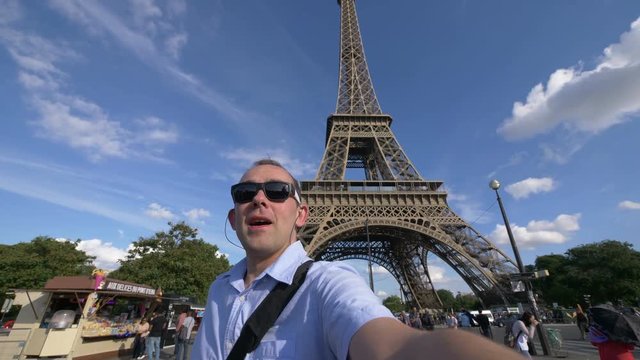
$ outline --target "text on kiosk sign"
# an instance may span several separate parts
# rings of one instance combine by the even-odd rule
[[[128,292],[149,295],[155,295],[155,289],[145,287],[128,284],[126,284],[110,281],[105,285],[105,290],[112,290]]]

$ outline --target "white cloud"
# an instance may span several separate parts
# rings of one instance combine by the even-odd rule
[[[389,271],[385,268],[383,266],[377,265],[373,265],[372,263],[372,273],[375,274],[389,274]]]
[[[455,192],[452,188],[447,188],[447,199],[456,213],[472,225],[477,223],[480,224],[484,224],[489,222],[491,218],[490,214],[483,210],[478,202],[470,200],[465,194]]]
[[[22,71],[19,71],[18,78],[21,85],[28,90],[32,91],[53,90],[58,90],[58,83],[49,77],[41,76],[35,74]]]
[[[97,268],[101,268],[107,270],[114,270],[121,265],[117,261],[123,259],[127,256],[128,249],[121,249],[116,247],[110,242],[104,242],[99,239],[91,239],[87,240],[82,240],[79,242],[78,249],[86,252],[88,255],[95,256],[94,264]]]
[[[0,9],[3,9],[0,12],[0,24],[7,24],[15,21],[21,18],[22,14],[22,10],[18,1],[16,0],[0,0]]]
[[[566,242],[573,233],[580,229],[579,222],[581,214],[577,213],[572,215],[562,214],[557,217],[554,221],[541,220],[539,221],[533,220],[528,223],[526,227],[521,227],[514,223],[511,227],[514,237],[518,245],[526,248],[534,248],[539,245],[550,244],[561,244]],[[489,236],[495,243],[501,244],[505,244],[509,242],[508,234],[504,225],[498,224]]]
[[[238,148],[231,151],[221,153],[221,156],[225,159],[232,160],[235,165],[244,171],[257,160],[264,158],[269,158],[279,162],[290,171],[292,175],[299,179],[306,175],[315,174],[317,168],[315,164],[311,163],[295,158],[286,150],[281,148],[263,149],[254,149]]]
[[[51,2],[53,8],[74,21],[85,27],[93,34],[106,34],[111,35],[112,39],[135,55],[139,60],[156,69],[161,73],[176,81],[184,90],[219,111],[225,119],[236,121],[248,126],[253,122],[264,117],[259,114],[253,113],[237,106],[221,93],[207,86],[195,76],[186,72],[176,65],[173,57],[180,44],[185,40],[173,40],[175,47],[170,47],[166,50],[175,52],[166,55],[158,49],[163,46],[156,46],[153,31],[162,31],[164,37],[172,37],[183,32],[177,30],[166,18],[158,19],[157,12],[153,7],[147,6],[147,1],[141,1],[134,6],[137,18],[144,19],[143,24],[131,25],[103,5],[107,3],[76,0],[55,0]],[[179,1],[171,1],[168,5],[168,9],[171,16],[178,16],[184,13],[186,5]],[[141,26],[145,29],[136,32],[136,26]]]
[[[451,280],[445,276],[446,272],[445,269],[441,267],[433,265],[428,265],[429,275],[433,283],[445,283]]]
[[[181,33],[170,36],[165,42],[165,48],[167,53],[173,58],[177,60],[180,58],[180,53],[182,49],[187,43],[188,37],[186,33]]]
[[[581,136],[574,134],[566,134],[561,142],[553,144],[543,143],[539,146],[542,151],[543,160],[560,164],[564,164],[568,162],[570,158],[584,146],[589,139],[589,137]]]
[[[544,192],[549,192],[555,189],[556,184],[552,178],[548,177],[542,178],[528,178],[524,180],[508,185],[504,190],[517,199],[526,198],[530,196],[528,195]]]
[[[381,299],[383,300],[390,296],[389,295],[387,292],[386,292],[382,290],[377,290],[375,294]]]
[[[628,200],[624,200],[626,201],[623,201],[618,204],[618,208],[625,210],[640,210],[640,202],[636,202]]]
[[[30,103],[38,114],[39,118],[31,123],[37,131],[37,135],[51,141],[62,143],[87,154],[91,160],[97,161],[105,157],[114,157],[127,158],[133,156],[147,158],[152,158],[153,154],[162,153],[162,145],[178,142],[178,133],[174,126],[152,116],[134,123],[139,129],[124,127],[121,122],[113,119],[97,104],[80,96],[64,92],[68,75],[59,68],[57,62],[80,59],[79,55],[64,43],[55,43],[43,38],[7,29],[0,29],[0,41],[6,45],[12,57],[19,66],[18,79],[28,94]]]
[[[439,284],[448,283],[452,280],[446,276],[446,272],[445,268],[432,264],[433,259],[430,259],[428,266],[429,278],[427,276],[424,272],[424,268],[421,264],[417,268],[420,277],[425,284],[428,283],[428,279],[431,279],[432,284],[441,283]]]
[[[73,148],[87,151],[91,159],[100,160],[103,156],[118,157],[126,157],[128,149],[125,139],[129,134],[118,122],[110,121],[101,110],[83,108],[77,104],[85,101],[77,98],[71,99],[72,103],[60,101],[58,102],[35,98],[33,102],[42,118],[35,124],[39,129],[38,135],[49,140],[65,143]]]
[[[49,182],[38,181],[43,178],[41,171],[26,171],[27,176],[20,175],[16,176],[13,171],[8,171],[4,167],[0,179],[0,189],[30,198],[44,201],[80,212],[85,212],[98,215],[124,223],[136,226],[142,226],[150,230],[155,230],[157,225],[139,214],[115,207],[108,201],[98,201],[93,197],[102,189],[91,187],[84,191],[77,189],[73,191],[64,191],[61,186],[68,180],[60,169],[49,165],[31,164],[38,169],[45,170]],[[5,162],[5,158],[0,157],[0,163]],[[25,170],[30,165],[26,164]],[[74,178],[74,184],[78,183]],[[54,178],[53,185],[50,183]]]
[[[505,120],[498,130],[499,134],[510,140],[526,139],[547,132],[556,127],[561,125],[573,131],[594,134],[629,119],[640,111],[640,74],[640,17],[631,24],[630,30],[622,34],[619,42],[607,47],[599,63],[593,70],[585,71],[578,67],[557,70],[551,74],[546,85],[538,84],[531,90],[525,103],[514,102],[512,117]]]
[[[491,179],[495,178],[496,174],[500,171],[506,168],[512,167],[518,165],[522,163],[528,155],[528,153],[523,151],[516,153],[512,154],[507,162],[498,166],[498,167],[487,175],[487,179]]]
[[[136,26],[151,35],[155,35],[157,31],[157,20],[162,17],[162,12],[160,8],[156,6],[153,0],[133,0],[129,3],[131,4],[132,15]]]
[[[86,253],[87,255],[96,257],[93,264],[97,269],[98,268],[110,271],[117,269],[120,265],[118,261],[124,259],[132,246],[131,245],[126,249],[121,249],[116,247],[110,242],[104,242],[99,239],[88,239],[86,240],[80,240],[78,244],[77,249]],[[71,240],[63,238],[56,238],[56,240],[62,242],[67,241],[71,242]]]
[[[146,215],[153,218],[157,218],[169,220],[173,219],[175,216],[170,210],[164,207],[157,203],[152,203],[150,204],[149,204],[147,209],[145,212]]]
[[[168,14],[172,16],[181,16],[185,14],[187,6],[186,1],[182,0],[168,0],[166,6]]]
[[[175,126],[155,116],[150,116],[146,118],[136,121],[139,128],[136,134],[136,141],[142,143],[151,145],[154,144],[162,144],[177,143],[179,138],[179,133]]]
[[[203,218],[210,217],[210,213],[208,210],[200,208],[195,208],[182,213],[192,222],[194,222],[201,221]]]

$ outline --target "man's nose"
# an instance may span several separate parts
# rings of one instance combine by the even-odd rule
[[[266,196],[266,195],[262,189],[260,189],[256,194],[254,197],[252,203],[253,201],[254,205],[266,204],[266,202],[268,199]]]

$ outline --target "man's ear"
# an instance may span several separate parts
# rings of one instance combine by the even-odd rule
[[[298,208],[297,212],[298,212],[295,224],[296,228],[300,228],[304,226],[308,217],[309,212],[309,208],[306,204],[302,204],[298,206]]]
[[[230,209],[227,217],[231,227],[234,231],[236,230],[235,221],[235,209]]]

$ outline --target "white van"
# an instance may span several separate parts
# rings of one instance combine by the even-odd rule
[[[491,311],[489,310],[482,310],[482,314],[486,315],[488,318],[491,325],[495,325],[495,320],[493,315]],[[470,313],[475,316],[476,315],[478,315],[478,311],[476,310],[470,311]]]

